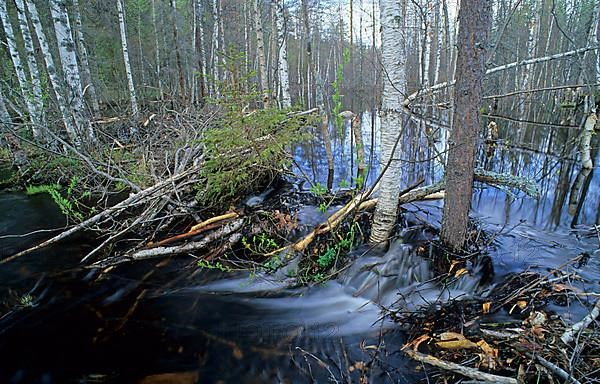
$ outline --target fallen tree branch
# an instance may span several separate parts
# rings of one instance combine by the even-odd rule
[[[0,265],[32,252],[56,243],[72,235],[93,225],[106,218],[127,208],[141,204],[154,194],[166,187],[171,186],[173,182],[178,180],[200,170],[200,166],[194,166],[183,172],[132,195],[126,199],[112,207],[110,207],[75,226],[37,245],[24,250],[4,259],[0,260]]]
[[[597,300],[591,312],[581,320],[573,325],[562,334],[561,339],[563,343],[568,344],[572,342],[576,334],[577,334],[582,330],[588,327],[592,322],[596,320],[600,314],[600,300]]]
[[[408,356],[417,361],[424,363],[449,371],[477,380],[485,382],[504,384],[518,384],[517,379],[482,372],[477,369],[468,367],[458,364],[441,360],[433,356],[421,353],[411,349],[405,349],[404,351]]]
[[[200,240],[191,242],[181,245],[169,247],[159,247],[139,250],[130,254],[113,258],[109,260],[103,260],[93,264],[92,267],[104,267],[108,265],[112,266],[132,261],[136,261],[154,258],[175,255],[199,250],[205,248],[213,242],[232,234],[238,230],[243,226],[244,220],[240,219],[227,224],[220,229],[209,234]]]
[[[568,383],[575,384],[582,384],[578,380],[568,373],[561,368],[538,355],[533,355],[527,352],[527,356],[538,361],[541,365],[548,369],[553,373]]]

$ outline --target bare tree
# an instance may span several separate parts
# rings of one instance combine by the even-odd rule
[[[3,25],[9,51],[22,95],[23,95],[32,126],[32,131],[34,138],[39,139],[41,138],[41,133],[40,129],[41,125],[41,109],[40,105],[41,99],[37,101],[28,96],[33,93],[30,87],[30,82],[27,77],[25,70],[22,65],[17,44],[11,22],[8,13],[6,0],[0,0],[0,16]]]
[[[280,87],[281,101],[281,105],[283,108],[287,108],[291,107],[291,100],[289,80],[289,69],[287,53],[287,34],[285,18],[285,7],[284,0],[273,0],[272,5],[274,8],[274,12],[276,24],[277,34],[278,74]]]
[[[48,42],[48,40],[42,26],[36,6],[33,0],[26,0],[27,8],[30,18],[31,24],[33,25],[37,39],[43,55],[48,75],[62,118],[67,133],[72,143],[79,143],[79,138],[72,117],[70,108],[64,95],[63,82],[58,75],[54,60]]]
[[[263,95],[263,103],[265,107],[268,107],[270,99],[269,94],[269,86],[264,43],[264,36],[262,18],[261,9],[259,0],[253,0],[253,14],[256,36],[256,45],[259,67],[259,73],[261,88]]]
[[[464,244],[466,237],[468,222],[468,217],[471,205],[474,164],[475,153],[480,123],[480,113],[479,109],[482,101],[482,81],[485,74],[485,48],[491,17],[491,0],[460,0],[459,17],[460,22],[457,41],[458,49],[456,65],[456,81],[454,95],[454,107],[452,131],[450,135],[448,159],[446,169],[446,191],[443,210],[442,227],[440,236],[442,241],[454,249],[460,249]]]
[[[138,106],[136,92],[133,80],[129,57],[129,53],[127,39],[127,34],[125,20],[125,12],[123,2],[123,0],[117,0],[117,4],[119,21],[122,51],[124,60],[126,74],[128,82],[128,87],[130,95],[130,101],[133,115],[137,116],[139,112],[139,108]]]
[[[387,241],[397,219],[398,207],[398,199],[400,191],[401,164],[398,158],[400,153],[398,143],[402,128],[401,110],[406,88],[406,74],[405,70],[406,54],[404,42],[406,37],[403,33],[404,20],[402,16],[402,10],[397,1],[393,0],[380,0],[380,10],[382,53],[382,65],[385,72],[384,80],[382,104],[380,115],[381,121],[381,172],[383,172],[380,182],[379,192],[380,196],[376,207],[371,235],[369,241],[374,244],[382,243]]]
[[[83,27],[81,14],[79,4],[79,0],[73,0],[73,10],[75,18],[75,22],[77,37],[77,44],[80,57],[82,73],[87,84],[85,88],[89,94],[94,114],[98,115],[100,110],[96,89],[90,72],[88,53],[83,32]]]
[[[95,140],[93,131],[89,120],[86,116],[83,99],[83,92],[80,74],[76,56],[75,44],[73,38],[71,26],[65,2],[60,0],[50,0],[50,9],[59,49],[58,49],[69,100],[70,100],[70,109],[73,114],[78,135],[80,140]]]

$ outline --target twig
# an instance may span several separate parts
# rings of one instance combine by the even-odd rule
[[[561,337],[562,343],[568,344],[572,342],[576,334],[589,326],[600,314],[600,300],[597,300],[591,312],[578,322],[574,324],[568,329],[565,331]]]
[[[477,369],[468,367],[458,364],[441,360],[433,356],[421,353],[411,349],[405,349],[404,352],[410,357],[415,360],[449,371],[480,381],[502,384],[518,384],[517,379],[482,372]]]
[[[527,352],[527,356],[528,356],[537,360],[541,365],[550,370],[550,371],[569,383],[574,384],[582,384],[578,380],[568,373],[561,368],[538,355],[533,355]]]

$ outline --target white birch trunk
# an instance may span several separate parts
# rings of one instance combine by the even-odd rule
[[[33,95],[33,102],[38,113],[39,122],[41,125],[40,130],[43,132],[45,124],[43,99],[41,81],[31,33],[27,19],[23,2],[23,0],[14,0],[17,8],[17,15],[26,53],[26,57],[30,76]]]
[[[196,7],[197,21],[197,34],[198,38],[196,44],[196,48],[198,51],[199,56],[198,60],[199,60],[201,79],[199,87],[201,97],[206,96],[207,66],[206,55],[204,45],[204,29],[202,21],[202,7],[201,0],[195,0]]]
[[[162,76],[160,56],[160,49],[157,26],[156,21],[156,11],[155,0],[152,0],[151,7],[152,5],[152,22],[154,31],[155,39],[155,51],[156,71],[159,91],[161,100],[163,97],[163,89]]]
[[[4,133],[8,133],[12,122],[5,103],[3,94],[1,88],[0,89],[0,127],[1,127],[0,131]]]
[[[6,0],[0,0],[0,16],[3,24],[9,52],[18,81],[21,93],[24,97],[27,110],[29,114],[29,118],[32,124],[32,131],[34,138],[39,139],[41,136],[40,126],[41,128],[41,117],[39,108],[34,101],[29,95],[33,93],[30,87],[30,83],[27,77],[19,55],[17,44],[7,8]]]
[[[133,78],[130,64],[128,47],[126,30],[125,19],[125,12],[123,2],[123,0],[117,0],[117,4],[119,21],[120,31],[121,43],[126,74],[128,83],[128,87],[130,95],[130,99],[133,116],[137,116],[139,112],[135,87],[133,82]]]
[[[374,244],[383,243],[387,241],[397,220],[398,199],[400,191],[401,164],[398,158],[400,153],[399,146],[399,137],[402,131],[402,121],[401,114],[403,97],[406,87],[406,80],[405,65],[406,61],[405,42],[410,36],[403,36],[403,23],[400,6],[396,0],[380,0],[380,20],[381,24],[382,60],[383,70],[387,73],[383,76],[384,82],[381,115],[381,157],[380,172],[384,172],[380,180],[379,193],[379,200],[375,212],[370,240]]]
[[[33,25],[37,39],[43,55],[48,75],[62,118],[68,136],[72,143],[79,144],[79,138],[72,119],[67,101],[65,98],[63,88],[63,81],[59,78],[52,54],[49,47],[48,40],[42,26],[36,6],[33,0],[26,0],[27,8],[29,13],[31,24]]]
[[[596,113],[590,113],[586,119],[582,135],[581,142],[581,154],[582,167],[586,169],[593,169],[593,162],[590,154],[591,150],[591,142],[595,127],[597,123],[598,119]]]
[[[87,84],[85,88],[89,94],[93,112],[97,116],[99,115],[100,109],[96,91],[91,74],[89,63],[88,51],[85,44],[85,40],[83,32],[83,26],[79,4],[79,0],[73,0],[73,5],[77,38],[77,43],[80,57],[82,73]]]
[[[285,19],[285,7],[284,0],[273,0],[272,4],[275,8],[275,14],[277,30],[278,65],[278,74],[281,92],[281,107],[286,108],[291,107],[291,101],[289,79],[289,70],[287,54],[287,33]]]
[[[259,65],[259,73],[261,88],[263,95],[263,102],[265,109],[269,104],[269,88],[267,67],[265,54],[263,26],[259,0],[253,0],[253,13],[256,35],[257,53]]]
[[[59,54],[65,80],[68,96],[68,100],[70,100],[70,109],[73,115],[80,140],[94,140],[94,134],[89,120],[86,116],[83,99],[83,93],[79,69],[77,62],[74,40],[65,1],[59,0],[50,0],[50,8],[59,49]]]
[[[211,52],[212,75],[213,79],[213,96],[219,96],[219,87],[217,83],[220,81],[219,70],[218,66],[219,66],[218,58],[217,58],[219,50],[219,9],[218,0],[213,0],[212,6],[213,26]]]
[[[595,42],[597,47],[600,47],[600,2],[596,2],[596,21],[595,38]],[[596,83],[600,83],[600,50],[596,50]]]

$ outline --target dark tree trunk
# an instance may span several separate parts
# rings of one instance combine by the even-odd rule
[[[458,55],[456,62],[453,123],[449,141],[449,150],[446,171],[446,194],[444,202],[441,237],[442,241],[454,249],[460,249],[464,244],[466,237],[468,218],[471,205],[474,163],[476,147],[480,124],[479,110],[482,100],[482,80],[485,73],[485,47],[491,20],[491,0],[461,0],[459,11]]]

